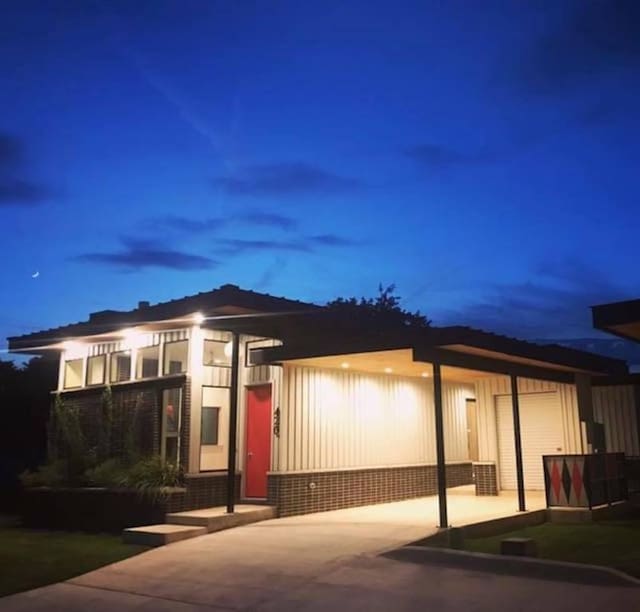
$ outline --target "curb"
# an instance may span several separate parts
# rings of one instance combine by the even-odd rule
[[[582,564],[533,558],[489,554],[409,545],[383,554],[384,557],[400,561],[422,564],[437,564],[462,569],[531,578],[606,586],[640,587],[640,580],[616,569],[596,565]]]

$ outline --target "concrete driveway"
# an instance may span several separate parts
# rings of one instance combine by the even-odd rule
[[[463,610],[495,610],[497,606],[507,610],[601,610],[611,606],[629,610],[640,601],[639,591],[631,588],[594,587],[503,576],[408,563],[377,557],[378,553],[409,543],[435,531],[437,497],[268,521],[213,534],[159,548],[68,581],[0,600],[1,612],[30,611],[180,610],[312,610],[410,610],[414,609]],[[454,493],[449,500],[453,525],[478,520],[487,513],[487,504],[478,505],[475,511],[468,495]],[[493,499],[493,516],[512,511],[514,500],[508,496]]]

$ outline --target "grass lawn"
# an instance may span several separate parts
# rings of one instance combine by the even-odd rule
[[[629,520],[625,521],[608,521],[580,524],[560,524],[548,523],[492,537],[464,540],[464,550],[496,554],[500,554],[500,540],[509,537],[531,537],[537,542],[539,558],[609,566],[640,578],[640,520]]]
[[[0,597],[12,593],[26,590],[67,579],[139,553],[148,547],[123,544],[119,536],[113,535],[43,531],[17,528],[0,528]]]

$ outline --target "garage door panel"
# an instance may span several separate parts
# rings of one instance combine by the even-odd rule
[[[525,488],[531,490],[544,490],[544,476],[542,462],[542,455],[562,453],[563,435],[560,400],[556,392],[551,393],[519,394],[520,418]],[[501,489],[517,489],[514,435],[511,396],[496,396],[496,409],[499,449],[499,466]]]

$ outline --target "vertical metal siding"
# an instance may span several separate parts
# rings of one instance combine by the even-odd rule
[[[498,461],[498,447],[495,405],[495,395],[510,395],[510,382],[509,377],[501,376],[481,379],[475,383],[475,388],[477,403],[479,447],[479,461]],[[542,393],[555,391],[559,396],[562,418],[564,448],[567,453],[582,453],[582,445],[577,405],[577,398],[575,386],[540,380],[519,378],[518,383],[519,393]]]
[[[399,465],[435,462],[434,413],[432,382],[421,379],[285,365],[283,373],[281,404],[281,423],[278,456],[273,469],[280,471],[292,471]],[[472,386],[445,384],[443,391],[443,402],[447,456],[447,461],[466,460],[468,455],[465,399],[474,395]]]
[[[594,421],[604,424],[606,447],[607,451],[614,452],[624,452],[628,455],[640,455],[640,449],[638,423],[638,402],[637,389],[632,385],[621,385],[619,386],[595,387],[592,390],[593,395]]]

